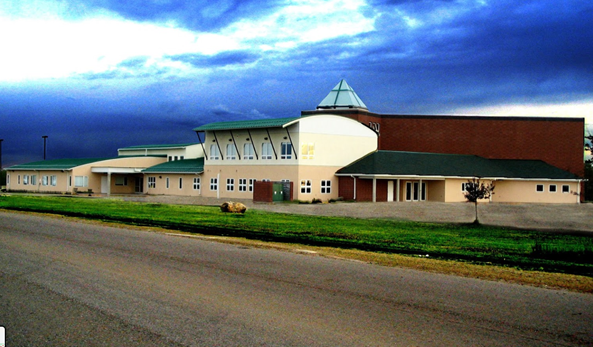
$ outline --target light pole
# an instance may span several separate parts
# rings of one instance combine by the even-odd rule
[[[2,141],[4,141],[4,139],[0,139],[0,171],[2,171]]]
[[[42,137],[44,141],[44,145],[43,160],[46,160],[46,142],[48,137],[49,136],[46,135],[42,136]]]

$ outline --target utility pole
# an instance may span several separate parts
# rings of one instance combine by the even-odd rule
[[[42,137],[44,141],[44,145],[43,160],[46,160],[46,142],[48,137],[49,136],[46,135],[42,136]]]

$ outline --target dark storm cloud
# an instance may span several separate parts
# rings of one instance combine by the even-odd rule
[[[255,61],[259,58],[259,54],[256,54],[249,51],[232,51],[220,53],[212,56],[192,53],[172,56],[167,56],[170,60],[184,62],[190,64],[195,67],[218,67],[230,65],[241,65],[251,63]]]
[[[93,8],[103,8],[117,13],[125,18],[136,21],[155,22],[166,22],[175,21],[178,25],[194,30],[205,31],[215,30],[224,27],[241,19],[256,18],[275,11],[282,2],[278,1],[241,0],[237,1],[181,0],[128,0],[124,1],[118,0],[85,0],[86,6]]]

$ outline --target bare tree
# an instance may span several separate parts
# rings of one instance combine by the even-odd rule
[[[468,202],[473,202],[475,206],[475,217],[474,224],[479,224],[478,211],[478,201],[481,199],[489,199],[494,193],[495,186],[493,182],[487,183],[481,181],[479,177],[475,177],[466,183],[465,182],[464,196]]]

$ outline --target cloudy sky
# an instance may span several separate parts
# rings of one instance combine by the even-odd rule
[[[584,117],[593,124],[593,3],[589,0],[308,0],[284,1],[270,0],[216,1],[194,0],[5,0],[0,3],[0,132],[3,167],[43,159],[43,135],[47,135],[47,159],[115,156],[117,148],[145,144],[197,142],[193,128],[212,121],[252,119],[298,116],[301,110],[312,110],[343,77],[373,112],[413,114],[464,114],[569,116]]]

